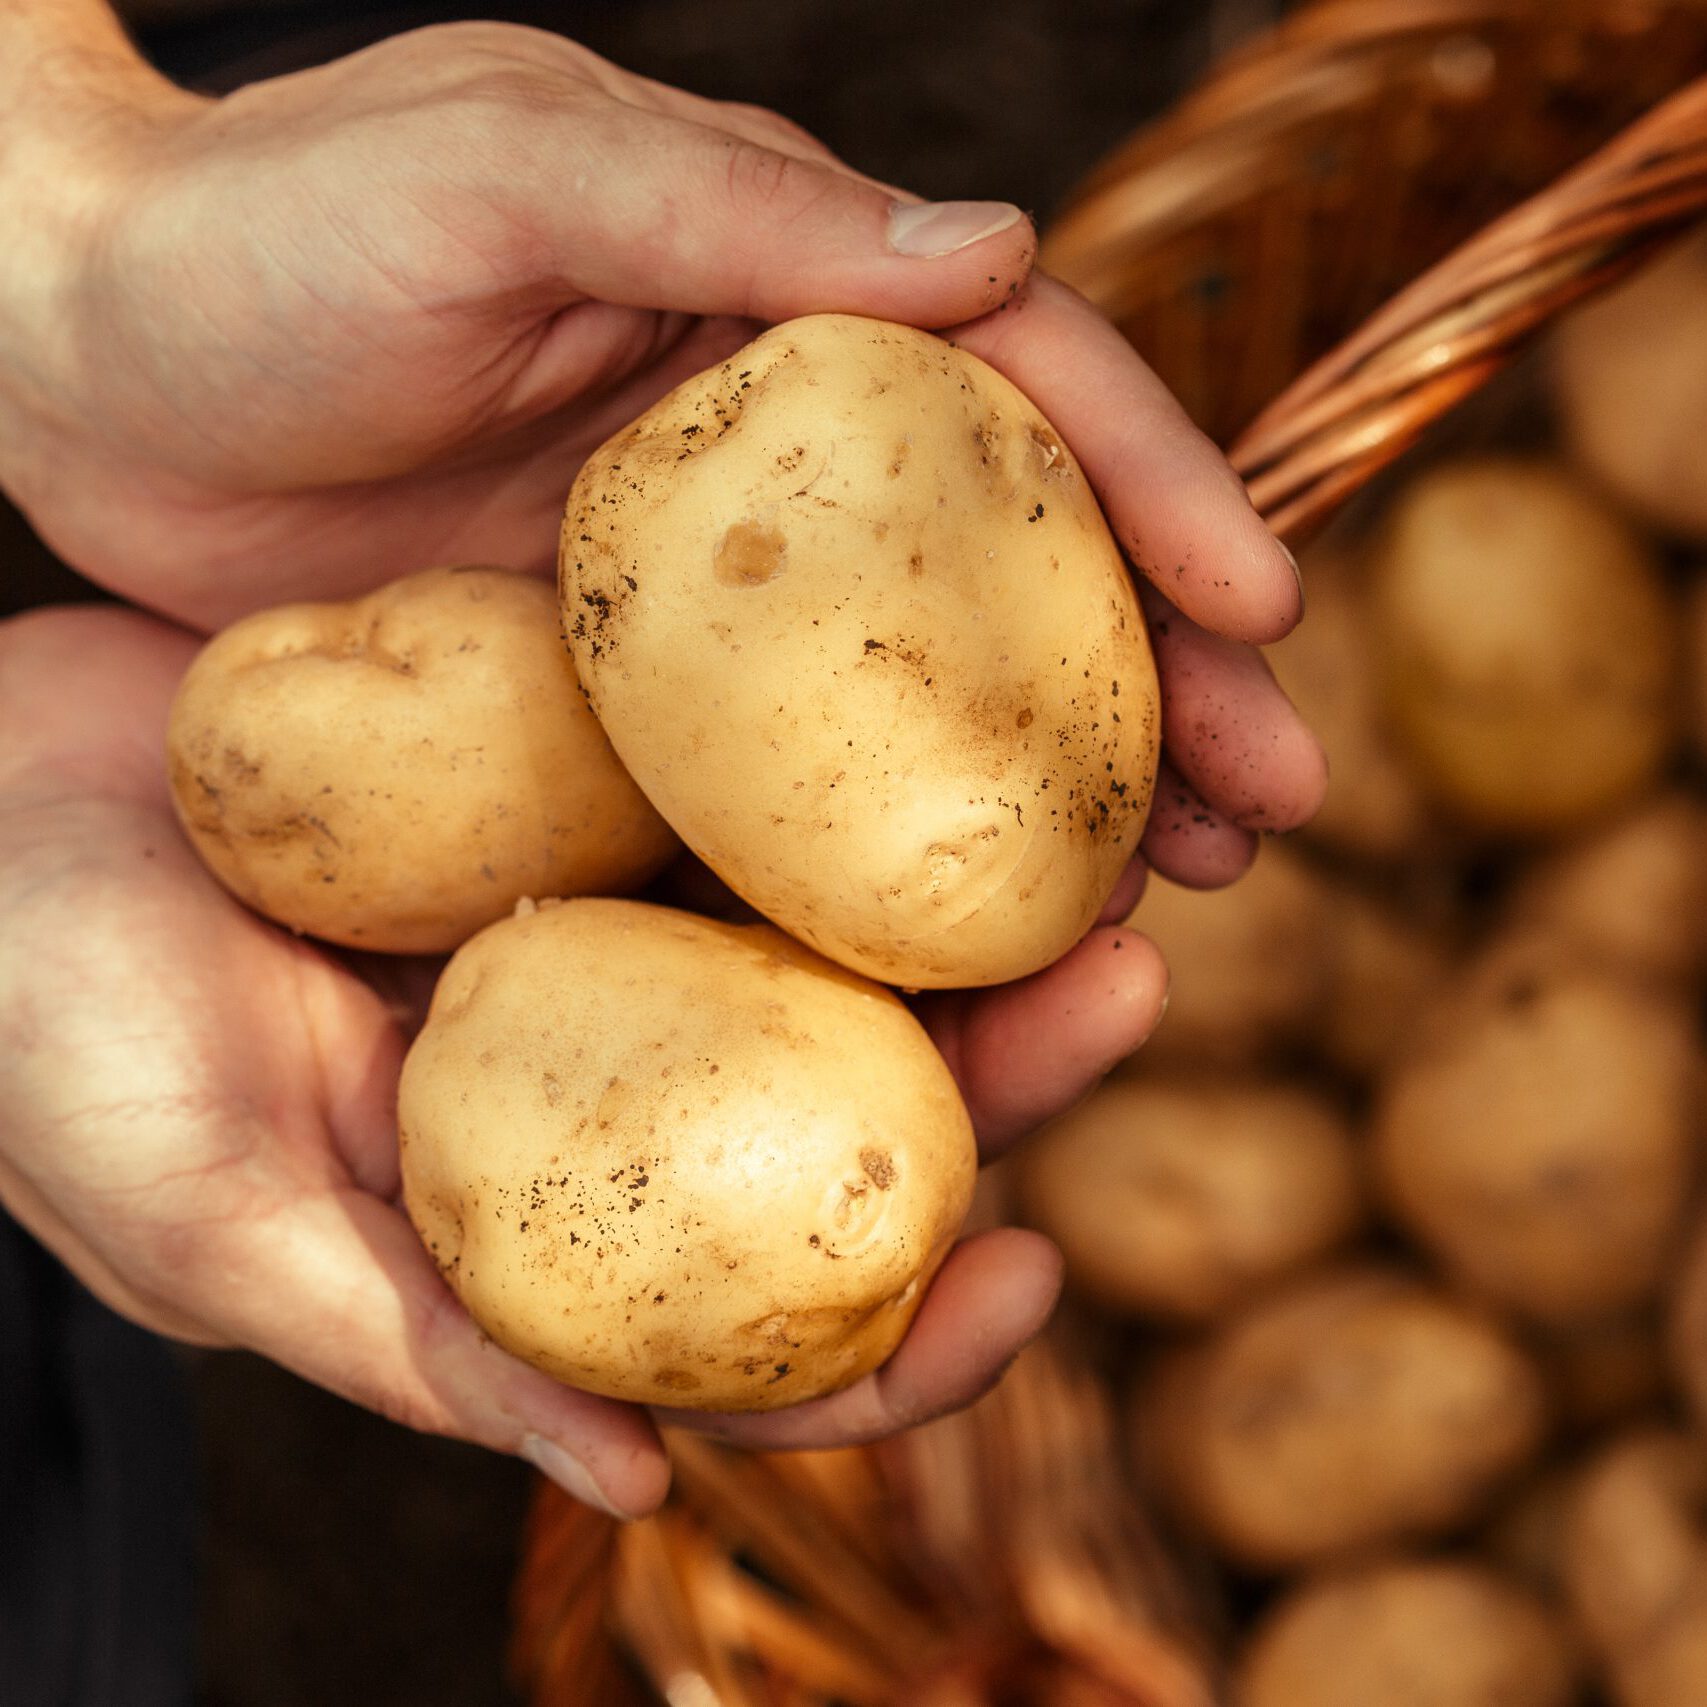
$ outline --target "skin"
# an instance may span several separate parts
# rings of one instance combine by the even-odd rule
[[[1250,859],[1254,833],[1307,818],[1323,790],[1322,755],[1250,647],[1283,635],[1301,614],[1297,580],[1231,473],[1108,324],[1055,282],[1029,275],[1035,234],[1015,209],[973,210],[985,235],[933,257],[895,248],[896,213],[915,199],[862,178],[777,116],[661,88],[539,32],[472,24],[419,33],[213,103],[171,88],[138,65],[105,10],[81,0],[0,0],[0,227],[20,237],[0,247],[0,483],[64,559],[153,616],[121,611],[39,612],[0,628],[0,1196],[94,1291],[137,1320],[188,1340],[247,1346],[401,1421],[527,1454],[580,1498],[632,1515],[662,1499],[669,1470],[648,1414],[562,1387],[490,1347],[450,1296],[396,1206],[395,1075],[431,966],[358,964],[267,927],[219,891],[173,828],[160,756],[166,705],[199,635],[264,605],[349,596],[438,561],[548,565],[563,497],[581,459],[616,428],[773,319],[833,309],[948,330],[1031,395],[1073,446],[1130,557],[1177,601],[1156,641],[1178,788],[1206,804],[1187,835],[1151,834],[1145,853],[1184,881],[1226,881]],[[1149,1033],[1165,997],[1165,969],[1143,937],[1105,922],[1053,967],[1015,984],[920,1005],[989,1151],[1075,1101]],[[1058,1287],[1058,1258],[1046,1241],[1009,1229],[966,1242],[948,1258],[897,1356],[844,1393],[762,1419],[695,1418],[699,1427],[752,1444],[820,1445],[873,1438],[972,1400],[1043,1323]]]

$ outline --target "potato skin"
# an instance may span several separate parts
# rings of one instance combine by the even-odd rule
[[[893,1352],[967,1212],[977,1162],[970,1123],[946,1066],[910,1012],[889,992],[828,963],[767,925],[730,926],[642,903],[583,898],[490,926],[451,959],[403,1070],[398,1104],[405,1202],[424,1243],[470,1313],[499,1344],[570,1385],[632,1401],[723,1411],[776,1409],[852,1383]]]
[[[560,635],[552,589],[537,579],[493,567],[425,571],[348,603],[299,604],[260,612],[225,629],[198,654],[177,693],[168,728],[169,772],[175,806],[188,836],[215,875],[244,902],[288,928],[348,946],[398,952],[448,952],[527,897],[626,892],[656,874],[679,843],[626,774],[586,704]]]
[[[1402,1226],[1468,1284],[1490,1299],[1543,1323],[1580,1321],[1627,1310],[1653,1295],[1678,1243],[1693,1176],[1699,1082],[1687,1011],[1674,999],[1517,942],[1491,958],[1384,1084],[1374,1120],[1373,1151],[1378,1192]]]
[[[1626,509],[1665,532],[1693,541],[1707,541],[1707,238],[1698,232],[1624,282],[1562,318],[1550,341],[1552,376],[1563,436],[1577,461]]]
[[[1358,1223],[1361,1197],[1350,1127],[1328,1100],[1289,1084],[1143,1078],[1109,1082],[1029,1141],[1015,1161],[1025,1218],[1062,1248],[1069,1284],[1112,1310],[1174,1319],[1208,1319],[1341,1241]]]
[[[1544,1417],[1543,1385],[1531,1363],[1493,1323],[1465,1305],[1392,1271],[1359,1268],[1315,1274],[1260,1303],[1163,1367],[1137,1403],[1138,1451],[1158,1495],[1176,1503],[1220,1552],[1257,1569],[1288,1568],[1415,1536],[1441,1533],[1473,1515],[1500,1479],[1526,1460],[1540,1439]]]
[[[1561,1621],[1534,1595],[1494,1570],[1470,1561],[1403,1559],[1372,1564],[1304,1583],[1268,1612],[1241,1661],[1235,1698],[1239,1707],[1569,1707],[1576,1696],[1573,1644]]]
[[[1136,847],[1152,793],[1159,728],[1155,673],[1131,580],[1083,473],[1057,434],[1009,382],[971,356],[919,331],[841,315],[790,321],[676,391],[587,460],[567,504],[559,576],[566,631],[595,708],[624,762],[689,846],[750,904],[802,940],[851,969],[908,987],[978,986],[1016,978],[1055,960],[1088,929]]]
[[[1501,835],[1555,836],[1585,826],[1635,795],[1659,771],[1677,727],[1676,619],[1650,551],[1618,516],[1564,472],[1546,463],[1491,459],[1441,467],[1413,481],[1397,501],[1374,563],[1374,607],[1394,730],[1441,804],[1470,828]]]
[[[1699,979],[1707,961],[1707,810],[1690,794],[1673,792],[1656,796],[1589,838],[1558,849],[1523,875],[1512,897],[1508,915],[1519,926],[1567,943],[1586,957],[1637,976],[1685,985]]]
[[[1702,1514],[1707,1508],[1707,1442],[1680,1430],[1652,1426],[1624,1435],[1600,1452],[1578,1478],[1565,1515],[1562,1572],[1571,1607],[1611,1685],[1610,1694],[1617,1707],[1680,1707],[1707,1699],[1707,1543]]]

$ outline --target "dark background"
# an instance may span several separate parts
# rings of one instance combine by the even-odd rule
[[[1046,219],[1077,179],[1106,151],[1199,75],[1213,54],[1281,9],[1269,0],[986,0],[977,6],[872,0],[583,0],[583,4],[462,10],[425,6],[362,8],[329,4],[136,7],[130,14],[148,56],[178,81],[215,91],[334,56],[413,25],[464,15],[508,18],[562,30],[625,66],[699,93],[771,106],[807,126],[858,167],[931,197],[1012,199]],[[205,1707],[480,1707],[509,1700],[501,1678],[507,1600],[528,1482],[520,1465],[454,1443],[411,1436],[242,1353],[187,1355],[201,1429],[200,1703]],[[0,499],[0,614],[53,600],[101,596],[39,546],[24,521]]]

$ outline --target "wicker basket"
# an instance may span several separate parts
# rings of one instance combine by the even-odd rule
[[[1226,62],[1207,84],[1096,171],[1046,239],[1045,262],[1105,309],[1234,460],[1263,512],[1281,533],[1304,534],[1500,368],[1551,316],[1633,266],[1707,209],[1707,82],[1671,93],[1707,68],[1707,0],[1320,0]],[[619,1530],[541,1484],[516,1595],[515,1670],[533,1707],[610,1707],[662,1699],[674,1707],[960,1707],[1026,1701],[1102,1707],[1206,1707],[1222,1697],[1212,1656],[1218,1612],[1136,1507],[1117,1451],[1111,1394],[1067,1329],[1024,1354],[999,1389],[971,1410],[878,1448],[798,1455],[739,1455],[686,1435],[671,1439],[677,1489],[660,1517]]]

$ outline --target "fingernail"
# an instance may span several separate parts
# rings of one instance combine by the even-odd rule
[[[530,1433],[522,1441],[519,1454],[572,1498],[624,1522],[632,1515],[620,1510],[609,1500],[587,1469],[563,1447],[545,1437]]]
[[[950,254],[1011,227],[1024,216],[1017,206],[1003,202],[956,201],[894,206],[889,221],[889,246],[895,253],[912,258],[932,258]]]
[[[1277,540],[1280,550],[1291,568],[1298,585],[1301,611],[1305,600],[1305,591],[1301,571],[1296,556],[1288,546],[1282,541]]]

